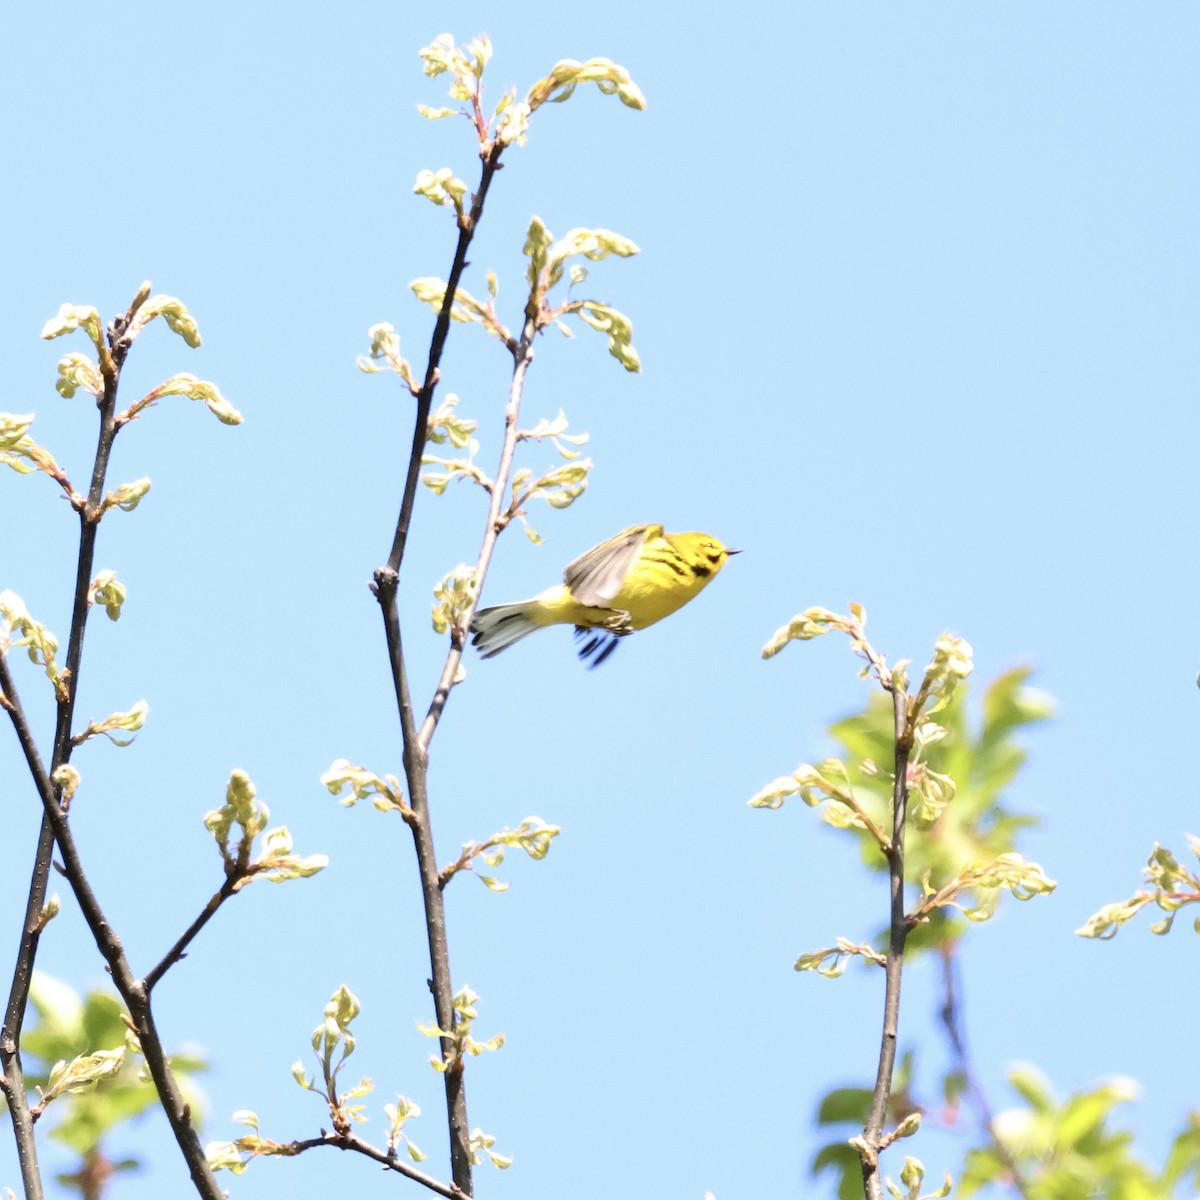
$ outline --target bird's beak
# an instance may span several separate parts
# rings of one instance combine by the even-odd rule
[[[742,553],[744,551],[740,548],[726,548],[726,554],[731,556]]]

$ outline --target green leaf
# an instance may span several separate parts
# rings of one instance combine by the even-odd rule
[[[818,1124],[851,1123],[862,1126],[868,1117],[873,1097],[872,1089],[848,1087],[832,1090],[822,1098],[818,1109],[817,1118]]]

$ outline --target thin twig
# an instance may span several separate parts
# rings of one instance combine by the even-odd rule
[[[890,847],[885,852],[889,869],[890,899],[890,933],[887,959],[883,1027],[876,1080],[869,1115],[861,1138],[867,1152],[862,1157],[863,1192],[868,1200],[883,1200],[878,1163],[896,1056],[903,956],[909,927],[905,914],[904,877],[904,842],[908,795],[907,770],[913,744],[909,700],[902,688],[891,679],[885,686],[893,698],[894,740],[893,828]]]
[[[939,1014],[946,1031],[955,1059],[957,1069],[976,1112],[977,1118],[989,1135],[994,1151],[1004,1163],[1010,1177],[1010,1183],[1024,1200],[1029,1200],[1030,1192],[1018,1162],[1010,1149],[996,1131],[995,1116],[986,1093],[971,1068],[963,1027],[961,1007],[956,980],[956,966],[955,945],[943,944],[939,949],[943,972],[943,1003]]]
[[[380,1149],[351,1133],[326,1132],[319,1137],[295,1141],[282,1145],[278,1153],[287,1156],[293,1156],[318,1147],[330,1147],[362,1154],[389,1170],[394,1171],[449,1200],[470,1200],[469,1194],[452,1184],[446,1184],[418,1170],[402,1160],[395,1154]]]
[[[239,883],[245,876],[236,873],[228,876],[219,891],[212,896],[201,912],[156,966],[143,978],[142,983],[148,994],[172,966],[186,955],[187,948],[201,930],[215,914],[222,904],[235,894]]]
[[[487,520],[474,573],[474,598],[462,618],[461,624],[451,630],[451,645],[437,686],[418,736],[418,743],[424,748],[428,748],[458,674],[465,643],[466,634],[495,549],[496,542],[506,523],[503,516],[505,508],[504,498],[519,436],[518,423],[525,376],[533,356],[532,345],[538,326],[535,318],[527,316],[520,338],[512,349],[514,365],[505,412],[505,432],[494,484],[491,489]]]
[[[474,236],[492,180],[499,169],[504,144],[497,139],[483,156],[480,183],[473,197],[470,211],[460,222],[458,242],[443,301],[433,330],[424,383],[417,397],[417,409],[412,446],[401,507],[387,569],[397,574],[402,563],[415,500],[433,395],[439,378],[439,366],[448,336],[454,296],[467,263],[467,253]]]

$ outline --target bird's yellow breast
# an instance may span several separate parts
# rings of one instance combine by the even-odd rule
[[[700,592],[719,571],[726,558],[726,548],[707,535],[686,533],[655,536],[648,539],[608,608],[619,613],[628,613],[631,629],[642,629],[672,614]],[[586,619],[576,620],[576,624],[593,624],[597,610],[579,606]]]

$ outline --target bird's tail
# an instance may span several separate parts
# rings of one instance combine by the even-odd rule
[[[543,626],[531,616],[536,601],[526,601],[485,608],[476,612],[471,624],[472,641],[483,658],[491,658]]]

